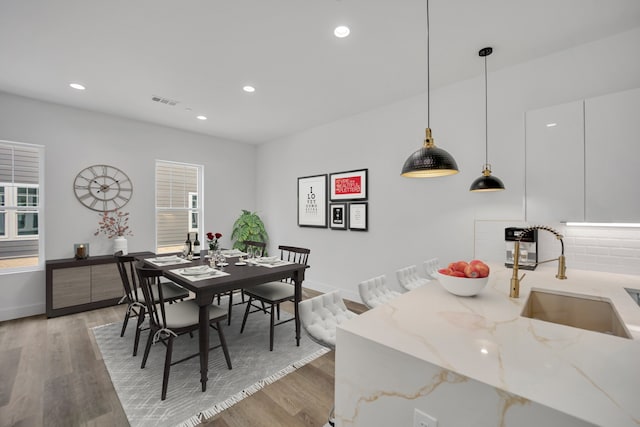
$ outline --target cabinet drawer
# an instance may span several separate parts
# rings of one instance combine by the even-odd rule
[[[57,269],[52,271],[52,308],[55,309],[89,303],[91,300],[91,266],[85,266],[84,267]]]
[[[115,263],[108,264],[96,265],[91,266],[91,301],[93,302],[122,297],[124,293],[121,279],[117,267]]]

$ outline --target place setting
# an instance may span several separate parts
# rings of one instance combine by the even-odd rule
[[[144,260],[148,262],[157,266],[177,265],[181,264],[189,263],[192,262],[177,255],[170,255],[168,256],[162,256],[154,258],[148,258]]]
[[[185,268],[181,268],[170,270],[171,272],[176,274],[190,281],[197,281],[201,280],[222,277],[230,274],[207,265],[200,265],[198,266],[191,267]]]

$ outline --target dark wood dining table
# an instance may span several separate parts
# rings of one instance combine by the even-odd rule
[[[209,306],[213,303],[214,296],[234,290],[248,288],[269,282],[291,278],[295,289],[295,326],[296,346],[300,345],[300,322],[298,310],[298,304],[301,300],[303,282],[307,265],[294,263],[273,267],[268,267],[253,265],[236,266],[237,258],[227,258],[228,266],[224,267],[222,271],[227,272],[227,276],[192,281],[171,271],[172,270],[207,264],[209,260],[204,257],[204,250],[200,259],[195,259],[189,263],[158,266],[147,261],[146,266],[162,270],[164,276],[195,294],[195,300],[199,306],[199,339],[200,361],[202,392],[206,391],[208,375],[209,327]],[[153,258],[160,255],[148,255],[138,258],[144,261],[147,258]]]

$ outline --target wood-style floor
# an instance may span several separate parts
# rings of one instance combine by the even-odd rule
[[[43,315],[9,321],[0,323],[0,426],[36,427],[41,426],[129,426],[128,422],[90,329],[95,326],[123,321],[125,306],[118,306],[50,319]],[[309,426],[324,426],[333,403],[334,385],[334,352],[332,351],[297,370],[242,401],[203,424],[208,427]],[[346,301],[348,308],[359,314],[366,309],[363,305]],[[305,289],[305,296],[313,296],[318,293]],[[292,306],[282,307],[291,312]]]

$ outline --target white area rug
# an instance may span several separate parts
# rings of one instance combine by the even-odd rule
[[[207,391],[203,393],[201,389],[198,357],[172,366],[169,379],[167,398],[164,402],[160,400],[165,350],[165,346],[159,343],[153,345],[145,369],[140,368],[148,331],[142,333],[137,357],[132,357],[135,320],[130,321],[124,337],[119,336],[122,323],[118,322],[93,328],[93,332],[120,400],[131,426],[193,426],[211,417],[280,378],[327,352],[328,350],[314,342],[302,330],[300,347],[295,346],[295,325],[293,321],[275,327],[274,352],[269,352],[269,316],[262,313],[253,313],[249,316],[244,333],[239,334],[245,305],[234,306],[231,326],[223,325],[233,369],[228,371],[221,347],[210,352]],[[196,331],[191,339],[188,334],[178,337],[174,342],[173,361],[198,352],[198,336]],[[219,344],[217,332],[210,328],[210,346]],[[292,316],[282,310],[282,319]],[[226,300],[222,299],[222,306],[226,308]]]

